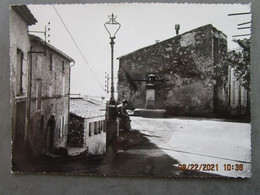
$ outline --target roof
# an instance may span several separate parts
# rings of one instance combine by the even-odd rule
[[[16,13],[29,25],[33,25],[37,23],[37,21],[35,17],[33,15],[29,9],[26,5],[11,5],[11,6]]]
[[[75,98],[71,99],[70,100],[70,113],[71,113],[85,119],[98,117],[101,116],[105,116],[105,103],[98,103],[90,100],[86,100],[82,98]]]
[[[250,50],[250,39],[244,38],[243,40],[237,39],[239,40],[233,40],[237,43],[239,43],[237,44],[245,50]]]
[[[186,34],[196,31],[198,31],[204,28],[210,28],[217,32],[222,34],[225,37],[227,37],[224,33],[218,30],[211,24],[206,24],[208,25],[204,25],[192,30],[185,32],[181,34],[179,34],[175,36],[165,40],[159,42],[145,47],[141,48],[130,53],[124,55],[117,58],[118,59],[125,57],[141,50],[148,49],[150,47],[156,46],[157,45],[163,42],[166,42],[177,38]]]
[[[41,39],[40,37],[30,34],[29,36],[31,41],[32,42],[36,42],[42,46],[43,47],[47,47],[49,50],[70,62],[75,62],[72,58],[67,55],[60,50],[56,48],[50,44]]]

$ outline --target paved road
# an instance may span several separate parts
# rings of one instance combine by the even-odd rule
[[[177,167],[178,163],[183,163],[183,158],[180,157],[199,159],[212,159],[215,154],[203,153],[205,154],[199,153],[202,148],[200,144],[196,147],[192,148],[192,144],[196,144],[201,137],[201,131],[197,131],[196,129],[201,122],[196,121],[196,123],[189,120],[178,121],[177,119],[150,119],[138,117],[132,117],[132,123],[133,131],[126,132],[122,131],[115,141],[107,149],[106,156],[89,156],[85,153],[74,157],[61,157],[57,158],[45,157],[41,159],[33,159],[27,158],[15,163],[15,170],[22,170],[26,172],[68,173],[71,174],[96,175],[119,176],[134,176],[157,177],[193,176],[203,177],[212,176],[220,177],[220,176],[217,172],[213,173],[209,172],[183,171],[179,171]],[[191,135],[188,127],[192,127],[193,135]],[[219,128],[217,132],[211,131],[215,137],[219,130]],[[243,151],[243,148],[238,148],[239,151]],[[210,132],[206,137],[211,137]],[[189,123],[194,123],[193,126]],[[211,154],[212,157],[208,158]]]
[[[176,160],[170,157],[160,149],[153,144],[142,134],[138,131],[133,131],[129,132],[120,132],[120,135],[107,149],[106,155],[97,157],[93,156],[88,156],[84,153],[79,156],[71,157],[57,157],[59,158],[44,157],[40,159],[36,159],[28,158],[16,163],[15,170],[22,170],[26,172],[39,172],[60,173],[83,174],[99,175],[122,176],[158,176],[163,177],[177,175],[178,171],[174,164],[178,163]]]
[[[217,170],[212,169],[210,170],[206,169],[205,172],[217,174],[229,177],[251,177],[251,127],[249,123],[241,123],[222,120],[195,118],[160,118],[155,119],[139,117],[132,117],[132,128],[136,129],[145,136],[155,145],[170,156],[180,162],[180,164],[196,164],[200,165],[207,164],[213,164],[214,167],[218,166]],[[232,169],[233,170],[225,170],[224,167],[228,165],[229,163]],[[238,165],[244,167],[238,171],[236,169]]]

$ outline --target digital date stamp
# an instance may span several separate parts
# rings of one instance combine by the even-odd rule
[[[218,171],[219,167],[218,164],[178,164],[178,170],[181,171]]]
[[[243,169],[244,165],[242,164],[224,164],[223,167],[224,167],[224,171],[234,171],[232,170],[239,171],[243,171],[244,167]]]
[[[224,171],[243,171],[244,167],[243,169],[244,165],[242,164],[224,164],[221,166],[218,164],[178,164],[178,170],[181,171],[207,171],[218,172],[220,168],[221,169]]]

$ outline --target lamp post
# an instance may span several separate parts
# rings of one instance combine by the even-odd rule
[[[109,105],[109,119],[112,120],[116,120],[116,104],[114,96],[114,73],[113,75],[114,69],[114,47],[115,41],[114,43],[116,33],[117,33],[121,26],[121,24],[116,21],[116,15],[115,17],[113,13],[111,14],[113,15],[109,16],[109,21],[104,24],[105,29],[106,29],[109,34],[110,38],[111,52],[111,95]]]

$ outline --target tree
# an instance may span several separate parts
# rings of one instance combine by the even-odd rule
[[[234,50],[228,53],[228,57],[227,59],[229,64],[233,69],[234,67],[234,72],[237,79],[241,84],[244,87],[248,90],[250,91],[250,41],[249,39],[246,39],[242,40],[238,40],[234,41],[236,42],[242,47],[242,51],[236,51]]]

